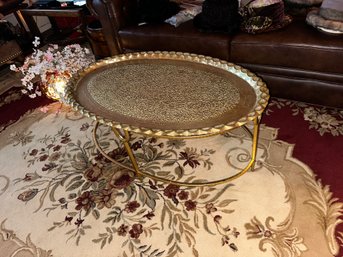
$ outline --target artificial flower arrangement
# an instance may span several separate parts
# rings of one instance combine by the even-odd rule
[[[65,85],[69,78],[78,71],[86,67],[91,63],[94,62],[94,56],[90,53],[89,49],[81,47],[79,44],[74,44],[68,45],[61,49],[55,44],[50,44],[45,51],[36,48],[40,45],[40,39],[37,36],[33,42],[34,48],[34,52],[25,59],[24,63],[20,68],[13,64],[9,68],[16,72],[21,72],[23,76],[21,80],[24,87],[22,92],[29,95],[29,97],[34,98],[41,95],[43,90],[48,97],[58,99],[58,94],[62,93],[61,85]]]

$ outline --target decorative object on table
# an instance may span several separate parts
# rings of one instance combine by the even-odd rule
[[[240,13],[242,17],[243,21],[241,25],[241,30],[248,33],[255,34],[259,33],[272,31],[283,28],[292,22],[292,17],[285,14],[284,2],[281,0],[242,0],[240,8]]]
[[[309,12],[306,18],[306,22],[316,28],[320,31],[326,33],[335,35],[336,34],[343,34],[343,0],[324,0],[320,8],[316,8]]]
[[[194,26],[200,30],[206,32],[224,32],[230,34],[235,33],[239,29],[240,23],[240,17],[238,12],[238,8],[239,4],[237,0],[228,1],[226,0],[205,0],[202,5],[202,12],[195,16],[194,21]]]
[[[88,48],[84,48],[77,44],[67,45],[61,49],[55,44],[49,45],[46,50],[37,49],[40,43],[40,41],[37,36],[33,42],[34,48],[33,54],[27,57],[21,67],[16,67],[16,65],[10,65],[11,70],[22,73],[23,77],[21,81],[24,88],[22,92],[29,95],[29,97],[33,98],[42,94],[43,91],[49,98],[59,100],[61,94],[63,94],[63,90],[69,78],[78,71],[86,67],[94,61],[94,57],[90,52]]]

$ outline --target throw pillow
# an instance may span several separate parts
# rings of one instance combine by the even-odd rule
[[[177,27],[183,23],[192,19],[198,14],[201,13],[202,7],[203,6],[190,6],[180,11],[180,12],[173,16],[164,21],[165,22],[176,27]]]
[[[194,26],[198,28],[199,30],[207,32],[221,32],[231,34],[236,32],[239,28],[241,21],[238,11],[239,4],[237,0],[205,0],[202,5],[202,12],[195,16],[194,21]]]
[[[138,0],[138,7],[137,9],[138,13],[137,15],[140,23],[161,23],[165,21],[167,19],[176,14],[180,11],[180,8],[178,4],[174,2],[172,2],[168,0]]]

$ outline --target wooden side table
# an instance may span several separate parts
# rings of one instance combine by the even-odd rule
[[[77,28],[79,27],[82,32],[82,36],[76,40],[81,41],[85,39],[86,31],[86,24],[87,26],[86,17],[89,13],[86,5],[78,7],[72,8],[68,7],[64,8],[65,7],[55,8],[39,8],[31,7],[24,9],[20,11],[32,35],[33,36],[37,36],[41,38],[43,42],[50,41],[47,39],[43,38],[41,33],[33,17],[34,16],[47,16],[51,24],[53,32],[54,32],[54,36],[59,35],[63,33],[58,26],[55,19],[56,17],[79,18],[80,20],[80,24]],[[69,42],[64,42],[67,43]]]

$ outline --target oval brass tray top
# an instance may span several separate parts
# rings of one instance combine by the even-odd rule
[[[254,74],[237,65],[216,59],[199,55],[175,52],[139,52],[120,55],[105,59],[95,63],[83,71],[74,76],[67,85],[64,101],[83,114],[109,126],[152,136],[165,136],[184,137],[201,136],[221,133],[230,129],[241,126],[261,115],[267,104],[269,96],[267,87],[264,82]]]

